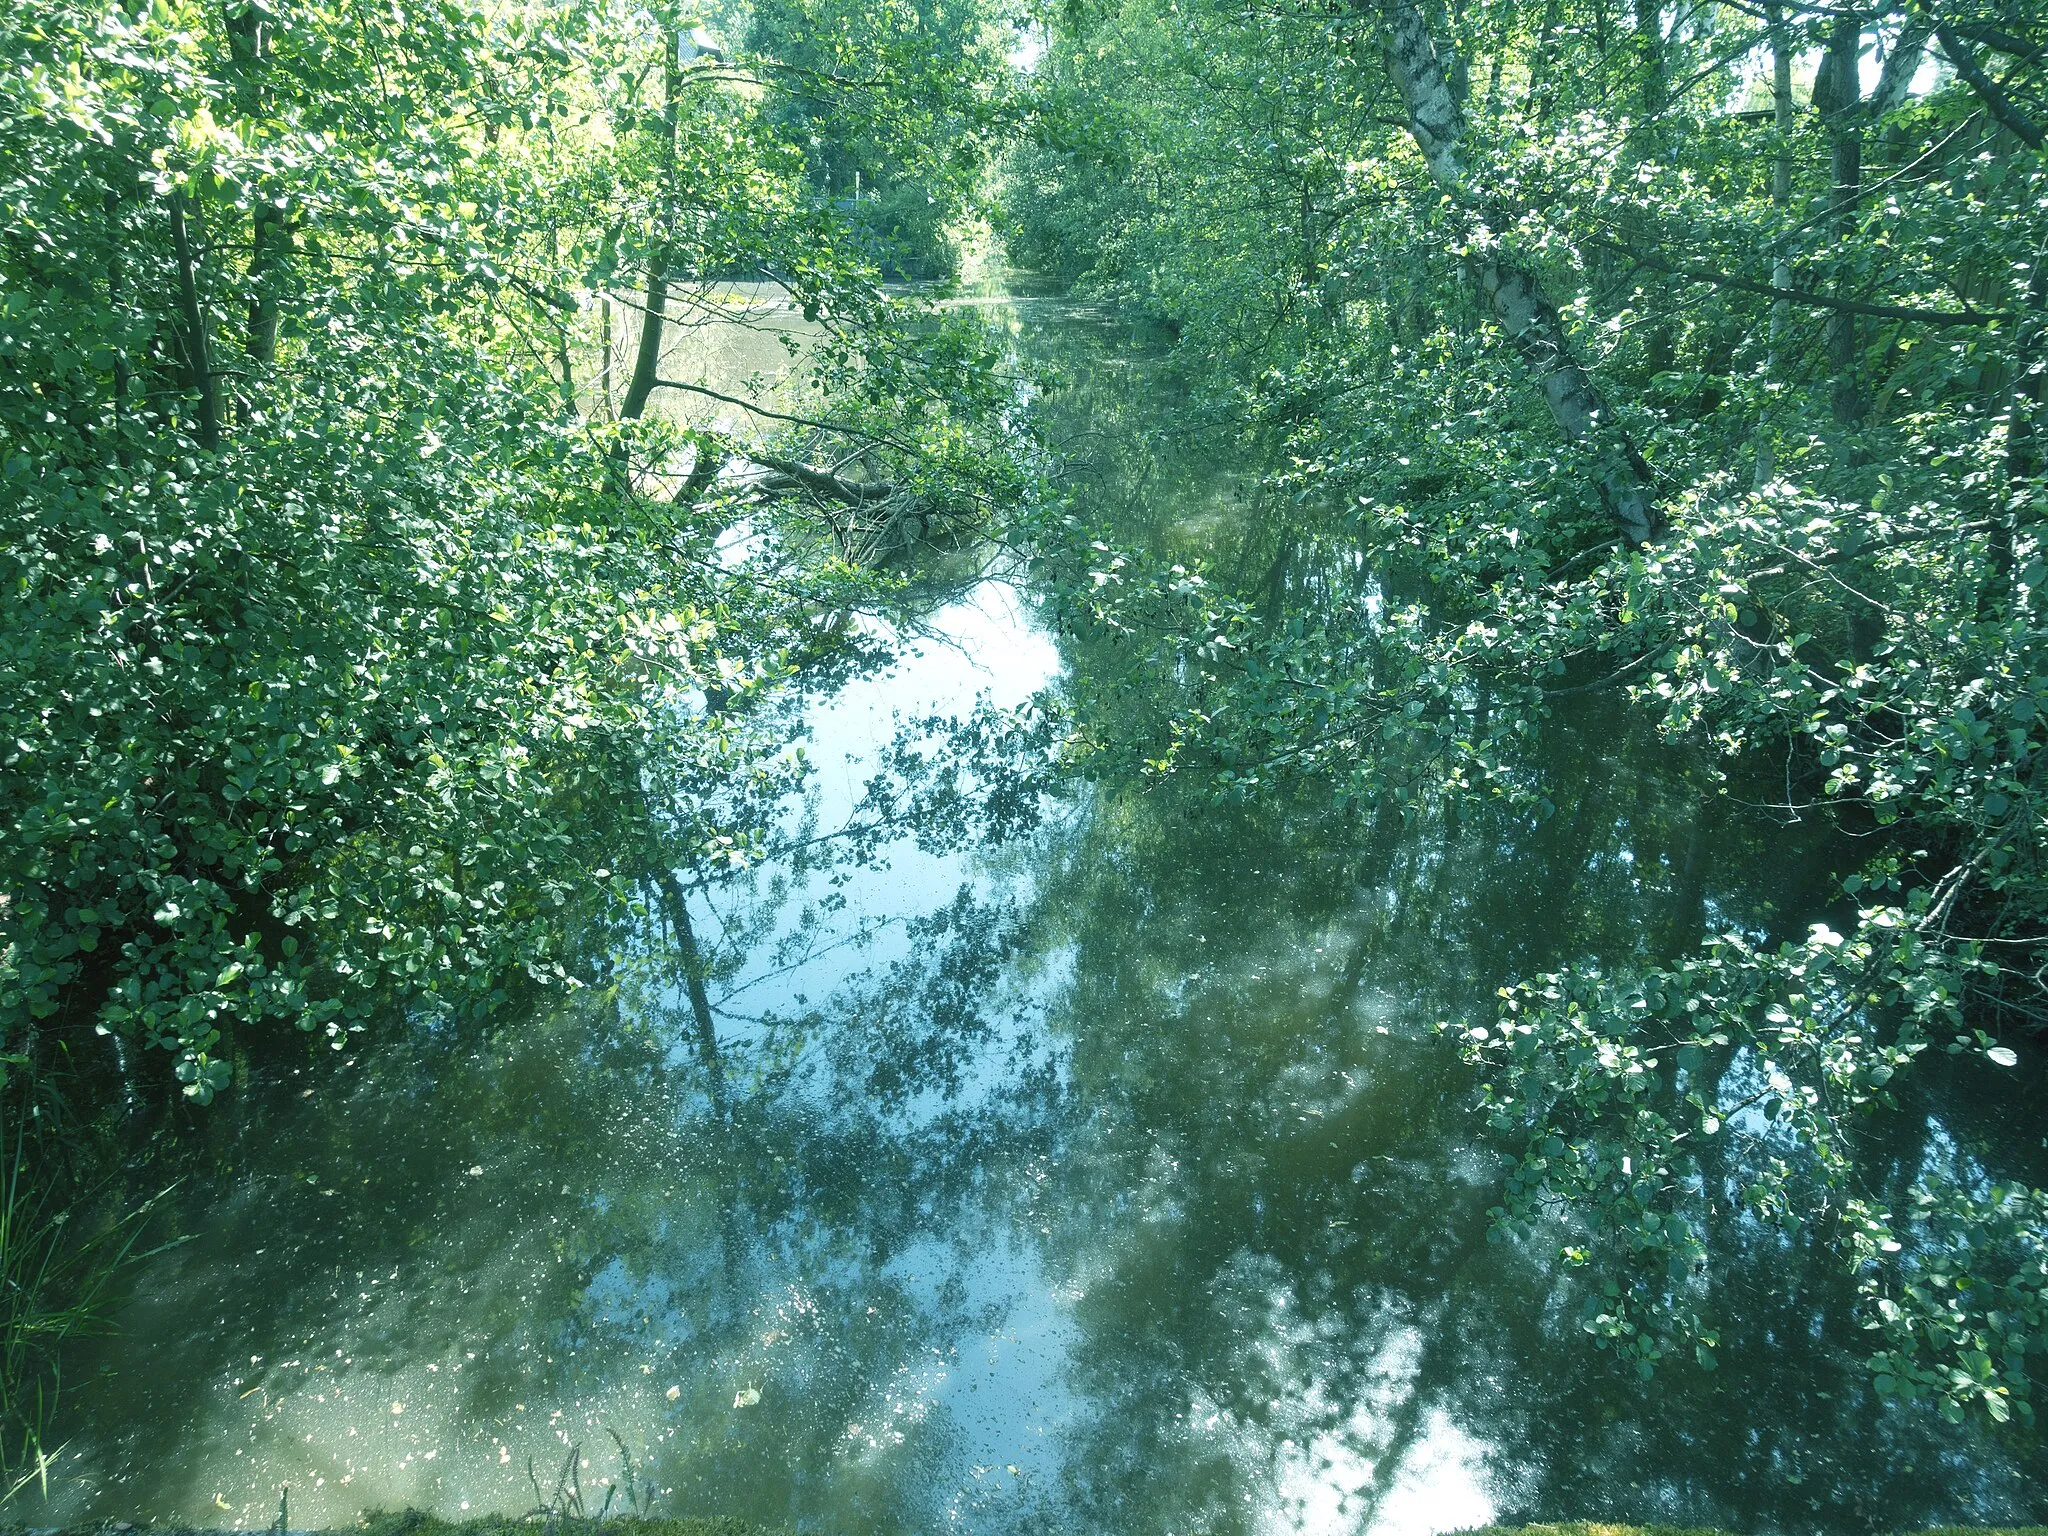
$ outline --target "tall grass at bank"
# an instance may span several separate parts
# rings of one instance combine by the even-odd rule
[[[60,1100],[37,1080],[27,1056],[0,1055],[0,1505],[33,1487],[47,1497],[48,1475],[60,1447],[47,1442],[64,1391],[63,1354],[69,1341],[107,1328],[116,1279],[136,1258],[155,1200],[123,1208],[105,1174],[83,1172],[106,1163],[84,1144],[88,1133],[71,1124]]]

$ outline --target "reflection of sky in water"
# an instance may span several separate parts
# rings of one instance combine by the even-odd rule
[[[655,1103],[635,1106],[641,1133],[562,1184],[538,1150],[508,1139],[485,1164],[448,1168],[461,1214],[417,1236],[422,1250],[376,1273],[339,1269],[321,1293],[298,1297],[312,1325],[284,1354],[246,1355],[175,1428],[136,1412],[113,1436],[73,1448],[63,1508],[160,1513],[203,1523],[261,1524],[274,1517],[279,1484],[290,1483],[294,1524],[345,1522],[361,1509],[414,1505],[452,1512],[521,1512],[553,1496],[572,1446],[585,1506],[595,1511],[623,1468],[609,1432],[621,1433],[643,1479],[680,1436],[705,1440],[704,1424],[794,1414],[831,1450],[831,1475],[852,1483],[893,1481],[937,1416],[944,1421],[945,1462],[910,1473],[917,1503],[965,1520],[1015,1506],[1054,1477],[1056,1436],[1071,1408],[1058,1378],[1072,1335],[1058,1287],[1040,1276],[1033,1249],[1002,1236],[964,1252],[951,1236],[918,1236],[878,1268],[803,1250],[802,1214],[739,1258],[745,1281],[703,1247],[715,1216],[663,1207],[682,1190],[643,1188],[647,1163],[672,1159],[686,1169],[707,1150],[685,1094],[673,1120]],[[1010,585],[988,580],[934,614],[884,670],[854,680],[807,715],[814,775],[805,810],[827,828],[851,815],[874,761],[907,719],[989,703],[1011,709],[1054,680],[1060,657]],[[925,853],[906,840],[852,874],[826,867],[781,889],[785,928],[761,938],[722,989],[734,1002],[731,1045],[746,1048],[749,1018],[824,1001],[842,984],[913,957],[902,926],[970,886],[988,887],[973,852]],[[202,1242],[169,1257],[150,1285],[174,1306],[206,1291],[230,1296],[272,1252],[236,1256]],[[829,1426],[803,1400],[816,1378],[844,1370],[839,1317],[849,1311],[890,1339]],[[662,1257],[598,1256],[579,1296],[563,1292],[559,1232],[615,1229],[646,1213],[641,1240]],[[764,960],[804,908],[831,890],[845,899],[810,938],[817,957],[791,967]],[[226,1207],[215,1227],[246,1231],[262,1222],[253,1187]],[[149,1382],[129,1363],[117,1388],[131,1412],[149,1399]],[[334,1200],[333,1173],[291,1190],[294,1197]],[[664,1485],[657,1508],[687,1508],[694,1490]],[[709,911],[746,901],[744,881],[712,895]],[[744,1296],[744,1317],[722,1316],[706,1296]],[[1059,985],[1057,959],[1038,968],[1040,985]],[[139,1342],[153,1320],[131,1316],[126,1329]],[[660,1054],[672,1064],[688,1055],[681,1042]],[[879,924],[869,942],[838,942]]]
[[[825,833],[851,822],[879,757],[910,722],[935,714],[963,715],[981,699],[998,710],[1016,709],[1056,680],[1062,663],[1055,645],[1030,619],[1028,606],[1013,584],[992,578],[935,612],[914,637],[888,636],[901,648],[884,671],[854,679],[808,712],[811,777],[801,810]],[[949,900],[963,883],[986,889],[976,850],[925,851],[906,838],[890,847],[884,864],[859,871],[848,881],[838,869],[822,869],[778,892],[785,907],[780,925],[766,936],[750,936],[747,962],[714,993],[714,1002],[727,1017],[745,1021],[766,1012],[787,1013],[821,1000],[847,980],[904,958],[910,950],[901,925]],[[779,942],[790,938],[803,914],[829,893],[844,897],[845,907],[821,924],[808,946],[817,956],[792,968],[772,961]],[[776,876],[773,867],[712,896],[701,929],[707,945],[729,930],[722,915],[759,898],[759,880]],[[1021,901],[1030,894],[1010,887],[1004,894]],[[866,928],[875,932],[867,942],[851,942]]]
[[[289,1482],[294,1526],[340,1523],[371,1507],[519,1513],[552,1496],[566,1459],[592,1514],[623,1471],[615,1431],[663,1513],[728,1513],[823,1533],[927,1531],[1424,1536],[1505,1516],[1681,1519],[1759,1529],[1848,1529],[2032,1509],[2026,1460],[1868,1405],[1844,1319],[1783,1283],[1784,1236],[1737,1223],[1727,1311],[1757,1320],[1748,1344],[1730,1335],[1718,1379],[1673,1370],[1644,1385],[1587,1346],[1550,1240],[1486,1241],[1502,1163],[1478,1136],[1469,1087],[1430,1030],[1499,983],[1582,954],[1627,954],[1648,929],[1738,926],[1756,935],[1811,900],[1777,834],[1704,821],[1698,784],[1609,730],[1562,738],[1543,771],[1572,789],[1540,826],[1476,805],[1458,825],[1402,817],[1361,833],[1238,818],[1158,789],[1108,783],[1080,788],[1024,846],[932,852],[898,841],[882,863],[761,871],[696,890],[691,907],[705,945],[732,944],[712,989],[734,1110],[716,1121],[673,968],[634,991],[509,1021],[489,1040],[386,1038],[341,1072],[228,1098],[207,1123],[223,1174],[190,1208],[194,1242],[154,1259],[117,1336],[87,1355],[51,1521],[103,1515],[264,1526]],[[1091,658],[1056,648],[1012,585],[989,579],[935,614],[892,662],[809,707],[810,796],[789,814],[823,832],[845,821],[902,720],[1017,704]],[[1064,407],[1092,430],[1134,399],[1129,368]],[[1164,475],[1145,494],[1223,516],[1214,477]],[[1141,431],[1102,450],[1099,479],[1155,452]],[[1961,1160],[1938,1126],[1906,1154],[1914,1171]],[[1690,849],[1728,842],[1710,880]]]

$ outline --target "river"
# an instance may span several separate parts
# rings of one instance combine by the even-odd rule
[[[1864,1344],[1828,1258],[1758,1229],[1728,1264],[1720,1370],[1671,1367],[1645,1383],[1591,1346],[1550,1250],[1489,1239],[1503,1165],[1438,1020],[1485,1013],[1495,986],[1577,958],[1671,953],[1710,927],[1793,933],[1828,908],[1821,830],[1723,796],[1698,762],[1631,725],[1623,703],[1594,695],[1545,738],[1540,767],[1559,812],[1543,821],[1494,801],[1408,818],[1219,809],[1160,781],[1099,777],[1046,796],[1037,827],[995,844],[903,835],[869,858],[813,856],[692,887],[691,922],[715,958],[716,1061],[708,1063],[664,944],[618,956],[610,988],[502,1019],[488,1033],[404,1026],[334,1063],[268,1075],[222,1098],[205,1133],[214,1176],[159,1219],[192,1239],[151,1258],[110,1333],[75,1363],[48,1521],[108,1517],[263,1527],[289,1484],[291,1526],[343,1525],[370,1508],[518,1514],[544,1502],[735,1515],[810,1532],[1429,1533],[1511,1518],[1604,1518],[1832,1533],[2044,1515],[2039,1449],[1877,1402],[1859,1358]],[[1038,406],[1081,510],[1138,540],[1200,544],[1222,562],[1253,559],[1234,480],[1172,433],[1156,352],[1110,312],[1020,296],[984,308],[1066,381]],[[836,827],[905,721],[1068,690],[1094,659],[1049,628],[1028,578],[1002,563],[945,591],[917,631],[882,635],[894,658],[802,700],[814,778],[790,825]]]

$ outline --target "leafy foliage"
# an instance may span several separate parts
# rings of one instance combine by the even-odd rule
[[[617,910],[640,873],[745,841],[749,799],[788,780],[781,741],[745,722],[746,702],[840,642],[842,614],[878,589],[818,539],[814,520],[765,508],[750,559],[721,558],[720,535],[743,509],[713,481],[672,497],[669,460],[712,448],[660,422],[589,420],[575,375],[596,293],[653,259],[675,272],[767,274],[830,324],[819,387],[851,378],[865,349],[886,360],[850,406],[856,430],[972,466],[987,354],[958,339],[912,357],[856,243],[803,189],[801,161],[755,97],[664,75],[662,22],[593,5],[518,16],[448,4],[366,20],[352,10],[93,6],[54,0],[10,13],[4,90],[6,286],[5,786],[0,1001],[19,1045],[84,1026],[169,1053],[186,1097],[202,1105],[229,1083],[236,1048],[281,1028],[341,1043],[397,999],[529,983],[568,985],[572,925]],[[657,819],[602,786],[643,758],[700,813]]]
[[[1500,1210],[1504,1232],[1543,1233],[1587,1271],[1588,1330],[1638,1363],[1714,1356],[1713,1274],[1733,1212],[1830,1241],[1863,1302],[1885,1391],[2020,1418],[2040,1382],[2037,1170],[1981,1110],[2038,1078],[2048,900],[2042,867],[2039,415],[2044,297],[2039,18],[1995,5],[1863,10],[1468,5],[1447,16],[1397,1],[1323,10],[1129,2],[1057,15],[1034,143],[1014,157],[1007,200],[1013,252],[1154,312],[1174,331],[1194,428],[1233,445],[1254,470],[1265,574],[1232,586],[1187,552],[1117,549],[1100,529],[1049,523],[1046,552],[1079,629],[1135,639],[1131,667],[1085,716],[1080,748],[1232,796],[1302,795],[1401,805],[1493,792],[1543,818],[1556,810],[1526,748],[1573,694],[1625,689],[1668,735],[1720,756],[1783,760],[1783,815],[1826,815],[1868,843],[1842,843],[1846,938],[1727,932],[1630,973],[1511,978],[1500,1020],[1458,1024],[1500,1130],[1524,1150]],[[1660,527],[1639,542],[1615,487],[1649,495]],[[1932,1113],[1950,1150],[1938,1159],[1911,1123]],[[1934,1057],[1953,1062],[1931,1110],[1921,1087]],[[1975,65],[1982,49],[2000,51],[2002,86]]]
[[[439,0],[404,8],[35,0],[0,17],[0,543],[0,1047],[59,1125],[10,1164],[15,1314],[0,1320],[0,1440],[34,1451],[58,1381],[37,1320],[91,1311],[90,1250],[28,1220],[107,1150],[94,1137],[119,1115],[207,1105],[267,1056],[603,978],[611,933],[681,870],[741,866],[767,847],[773,807],[807,770],[777,692],[862,658],[854,614],[900,587],[872,557],[972,527],[1020,489],[993,346],[972,328],[884,294],[868,233],[810,185],[792,82],[828,117],[844,85],[773,58],[686,51],[678,13],[579,1],[523,10]],[[955,124],[985,117],[1008,72],[965,9],[949,24],[976,43],[928,58],[915,79],[862,81],[857,110],[906,166],[944,168],[956,215],[980,153]],[[674,343],[682,325],[767,329],[792,356],[781,382],[689,377]],[[805,46],[843,56],[873,18],[825,11]],[[649,406],[677,393],[737,410],[710,430]],[[923,785],[925,799],[974,816],[959,788]]]

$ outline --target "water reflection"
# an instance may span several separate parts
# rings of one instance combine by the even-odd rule
[[[1730,1220],[1721,1370],[1623,1378],[1578,1332],[1574,1282],[1543,1249],[1489,1240],[1501,1162],[1470,1110],[1470,1082],[1431,1026],[1484,1004],[1496,984],[1577,957],[1669,953],[1712,924],[1795,930],[1825,906],[1796,834],[1716,796],[1693,764],[1630,731],[1617,705],[1593,699],[1531,769],[1566,790],[1545,822],[1494,802],[1369,820],[1218,810],[1155,785],[1106,779],[1051,799],[1031,836],[993,843],[962,801],[875,796],[872,780],[899,747],[945,736],[904,722],[1011,708],[1100,660],[1044,634],[1023,591],[991,581],[941,609],[888,669],[854,676],[808,707],[813,792],[782,829],[790,854],[742,879],[685,871],[723,1087],[714,1095],[700,1022],[659,924],[620,960],[612,990],[466,1032],[393,1036],[337,1071],[255,1084],[210,1129],[227,1197],[193,1203],[194,1243],[162,1256],[85,1372],[55,1514],[262,1525],[290,1483],[294,1524],[340,1523],[373,1506],[520,1513],[551,1492],[566,1460],[592,1509],[629,1458],[668,1512],[723,1511],[813,1531],[1424,1532],[1538,1514],[1843,1531],[2039,1512],[2039,1453],[1876,1404],[1829,1260]],[[1090,496],[1139,538],[1195,540],[1278,566],[1274,550],[1230,521],[1231,485],[1154,433],[1144,360],[1108,318],[1020,304],[1026,337],[1072,375],[1046,406]],[[881,805],[904,812],[874,837],[824,838]]]

